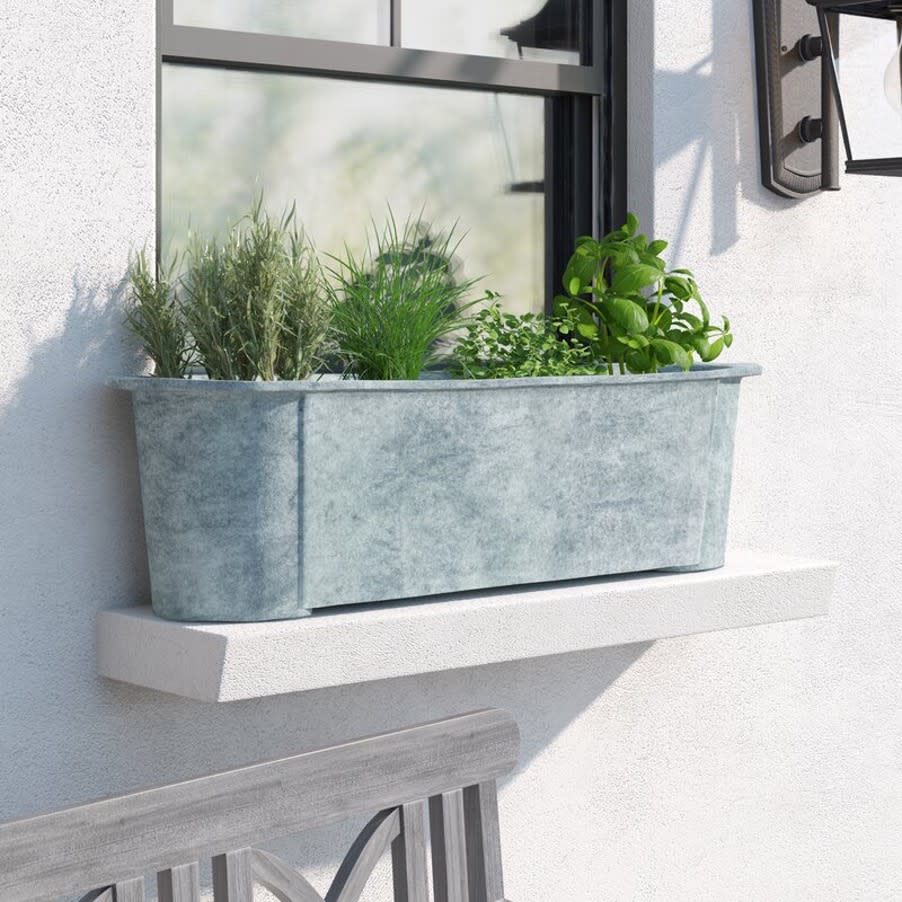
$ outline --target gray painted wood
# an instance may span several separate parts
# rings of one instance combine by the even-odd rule
[[[305,878],[295,869],[281,859],[264,851],[254,849],[251,854],[251,863],[254,880],[268,890],[282,902],[323,902],[322,898]]]
[[[213,878],[214,902],[253,902],[253,877],[250,848],[235,851],[213,857]]]
[[[145,897],[143,877],[120,882],[113,886],[95,889],[82,896],[79,902],[144,902]]]
[[[171,867],[174,861],[191,861],[229,849],[239,849],[305,829],[426,797],[461,786],[492,779],[509,772],[517,761],[519,738],[516,725],[506,712],[488,710],[361,740],[327,749],[110,799],[51,814],[0,825],[0,898],[5,902],[22,902],[59,896],[85,886],[96,886]]]
[[[400,834],[401,824],[398,809],[382,811],[374,817],[360,833],[343,861],[326,897],[325,902],[357,902],[376,864]]]
[[[469,902],[466,854],[466,839],[463,791],[458,789],[430,798],[430,821],[435,902]]]
[[[519,737],[515,723],[507,713],[491,709],[313,752],[96,802],[47,815],[0,824],[0,901],[5,902],[42,902],[92,886],[113,887],[91,891],[89,902],[144,902],[144,883],[133,875],[157,872],[161,902],[198,902],[198,860],[212,855],[215,902],[251,902],[254,878],[284,894],[283,902],[322,902],[302,876],[276,857],[250,849],[255,844],[383,808],[351,848],[327,897],[328,902],[356,902],[377,860],[391,848],[398,902],[428,902],[425,798],[429,799],[438,842],[433,838],[434,870],[436,861],[436,902],[468,902],[465,797],[460,787],[488,784],[511,770],[517,760]],[[480,813],[494,805],[494,794],[479,797]],[[483,813],[479,831],[492,821]]]
[[[199,873],[198,863],[190,863],[159,872],[157,878],[158,902],[200,902]]]
[[[395,902],[429,902],[427,852],[427,825],[428,813],[426,801],[403,805],[401,809],[402,832],[392,845],[393,877]]]
[[[116,902],[144,902],[145,898],[145,892],[144,877],[118,882],[115,886],[115,896]]]
[[[504,902],[503,879],[496,785],[494,781],[488,781],[465,788],[463,793],[466,830],[467,865],[470,902]]]
[[[78,902],[115,902],[113,887],[107,887],[93,890],[83,896]]]

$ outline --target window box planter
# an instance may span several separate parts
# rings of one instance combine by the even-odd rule
[[[254,621],[299,617],[321,607],[666,568],[701,570],[723,565],[736,414],[741,379],[761,372],[754,364],[698,366],[688,373],[501,380],[391,382],[331,381],[253,383],[125,377],[111,383],[133,395],[153,607],[160,617],[189,621]]]

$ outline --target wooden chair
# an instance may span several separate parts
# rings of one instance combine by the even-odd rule
[[[395,902],[429,902],[427,844],[431,844],[434,902],[504,902],[495,780],[513,769],[518,757],[519,737],[515,722],[503,711],[487,710],[303,754],[100,801],[41,816],[0,824],[0,901],[37,902],[91,889],[81,902],[144,902],[144,875],[156,873],[159,902],[199,902],[199,860],[212,857],[215,902],[252,902],[255,883],[268,889],[282,902],[357,902],[378,860],[390,850]],[[300,874],[280,859],[252,845],[378,810],[350,848],[324,900]]]

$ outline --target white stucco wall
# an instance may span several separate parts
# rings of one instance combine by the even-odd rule
[[[133,445],[128,407],[103,387],[103,378],[133,365],[122,344],[117,289],[129,250],[153,231],[153,4],[147,0],[74,0],[67,4],[5,0],[0,11],[0,689],[0,819],[492,704],[511,709],[523,730],[523,767],[503,788],[503,838],[511,900],[821,901],[897,900],[902,881],[902,708],[899,665],[902,486],[902,402],[896,397],[899,362],[902,184],[845,178],[842,191],[801,202],[780,201],[759,187],[749,3],[738,0],[632,0],[633,204],[695,269],[713,307],[730,312],[737,335],[734,357],[764,363],[767,375],[748,385],[741,414],[733,520],[735,543],[844,561],[832,617],[821,620],[214,707],[105,682],[94,673],[94,616],[99,607],[147,600]],[[291,849],[320,873],[351,833],[348,826]]]

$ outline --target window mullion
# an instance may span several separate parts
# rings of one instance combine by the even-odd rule
[[[401,29],[402,15],[402,0],[388,0],[390,7],[390,46],[395,47],[402,47],[402,33]]]

